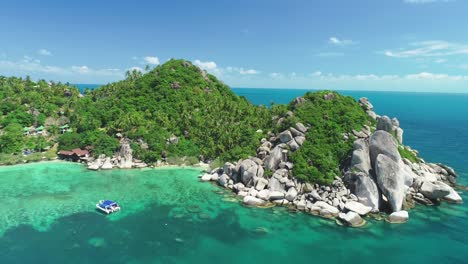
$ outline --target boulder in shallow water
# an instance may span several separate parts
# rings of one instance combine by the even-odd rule
[[[365,222],[360,216],[360,215],[355,212],[351,211],[347,213],[339,213],[338,217],[348,225],[353,227],[357,227],[361,226],[366,223]]]
[[[212,175],[207,173],[205,174],[203,174],[200,178],[201,181],[206,182],[211,181]]]
[[[450,194],[452,188],[445,184],[441,182],[435,182],[433,183],[428,181],[424,181],[421,186],[419,192],[423,194],[426,197],[430,199],[434,200],[445,197],[446,196]]]
[[[409,217],[408,212],[403,210],[402,211],[394,212],[388,216],[387,221],[391,223],[404,223],[408,221]]]
[[[266,201],[263,200],[252,196],[245,196],[243,199],[243,203],[247,205],[254,206],[258,206],[266,204]]]
[[[462,203],[463,201],[462,197],[452,188],[450,194],[447,195],[443,197],[443,199],[449,202],[454,203]]]
[[[269,200],[270,195],[270,191],[265,189],[265,190],[258,191],[257,195],[255,196],[258,198],[266,201]]]
[[[321,216],[330,217],[330,216],[333,217],[338,215],[339,214],[339,210],[335,207],[332,206],[325,202],[321,201],[318,201],[313,204],[314,207],[319,207],[320,209],[320,214]]]
[[[113,167],[110,157],[107,157],[101,167],[101,169],[105,170],[109,170],[113,168]]]
[[[217,180],[219,185],[223,186],[227,184],[230,178],[229,177],[227,174],[221,174],[223,175],[219,176],[218,180]]]

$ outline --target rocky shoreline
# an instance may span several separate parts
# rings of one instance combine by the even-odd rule
[[[355,138],[351,160],[342,172],[342,177],[336,176],[331,186],[324,186],[302,182],[295,178],[292,171],[294,164],[287,159],[290,153],[298,150],[305,141],[308,129],[304,124],[300,123],[278,134],[269,133],[270,139],[263,138],[255,156],[235,163],[225,163],[223,167],[212,170],[200,176],[200,180],[204,182],[212,181],[223,187],[231,190],[241,197],[244,204],[250,206],[262,206],[278,205],[287,206],[295,210],[306,212],[326,218],[335,218],[341,223],[349,226],[356,227],[364,225],[366,215],[378,213],[386,213],[386,220],[391,223],[403,223],[409,220],[408,211],[417,204],[432,205],[445,201],[455,203],[462,203],[462,199],[455,189],[457,175],[453,169],[443,164],[427,163],[418,156],[418,152],[403,144],[403,130],[400,126],[398,119],[378,115],[373,111],[373,107],[367,98],[361,98],[359,102],[368,115],[378,123],[375,127],[366,126],[360,131],[353,130],[343,136],[343,140]],[[401,156],[400,151],[412,153],[417,160],[412,161]],[[305,100],[299,97],[295,101]],[[266,171],[273,172],[266,176]]]
[[[133,158],[133,152],[130,146],[130,141],[127,139],[122,139],[120,143],[120,148],[119,152],[112,157],[107,157],[103,154],[99,155],[97,159],[91,158],[87,161],[87,168],[90,170],[109,170],[115,168],[125,169],[136,168],[145,168],[149,166],[142,161]]]

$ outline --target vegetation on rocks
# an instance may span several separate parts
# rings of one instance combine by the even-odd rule
[[[409,150],[403,146],[399,146],[398,148],[398,152],[399,152],[402,158],[406,158],[407,159],[413,163],[419,163],[420,161],[420,160],[415,154],[415,153],[410,150]]]
[[[352,145],[355,139],[353,136],[345,139],[344,135],[354,130],[360,131],[364,125],[368,124],[372,121],[355,100],[351,97],[341,95],[335,92],[325,91],[313,93],[309,92],[304,95],[305,102],[300,104],[290,103],[288,109],[294,113],[293,117],[288,118],[283,126],[289,127],[298,122],[305,124],[310,127],[306,135],[307,139],[301,148],[293,154],[291,158],[294,163],[294,175],[300,179],[310,182],[316,182],[322,184],[330,184],[333,180],[335,176],[341,175],[340,171],[340,167],[350,156],[352,152]]]

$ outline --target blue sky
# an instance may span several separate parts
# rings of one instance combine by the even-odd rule
[[[134,68],[144,68],[147,64],[155,66],[171,58],[185,58],[216,75],[229,85],[235,87],[301,88],[326,89],[379,90],[441,92],[468,92],[468,1],[462,0],[293,0],[183,1],[179,0],[165,1],[89,1],[27,1],[17,0],[0,2],[0,75],[26,76],[78,83],[106,83],[124,78],[125,71]]]

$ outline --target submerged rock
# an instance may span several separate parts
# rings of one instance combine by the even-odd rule
[[[242,201],[244,204],[249,205],[257,206],[261,205],[265,205],[267,202],[261,199],[251,196],[245,196],[243,200]]]

